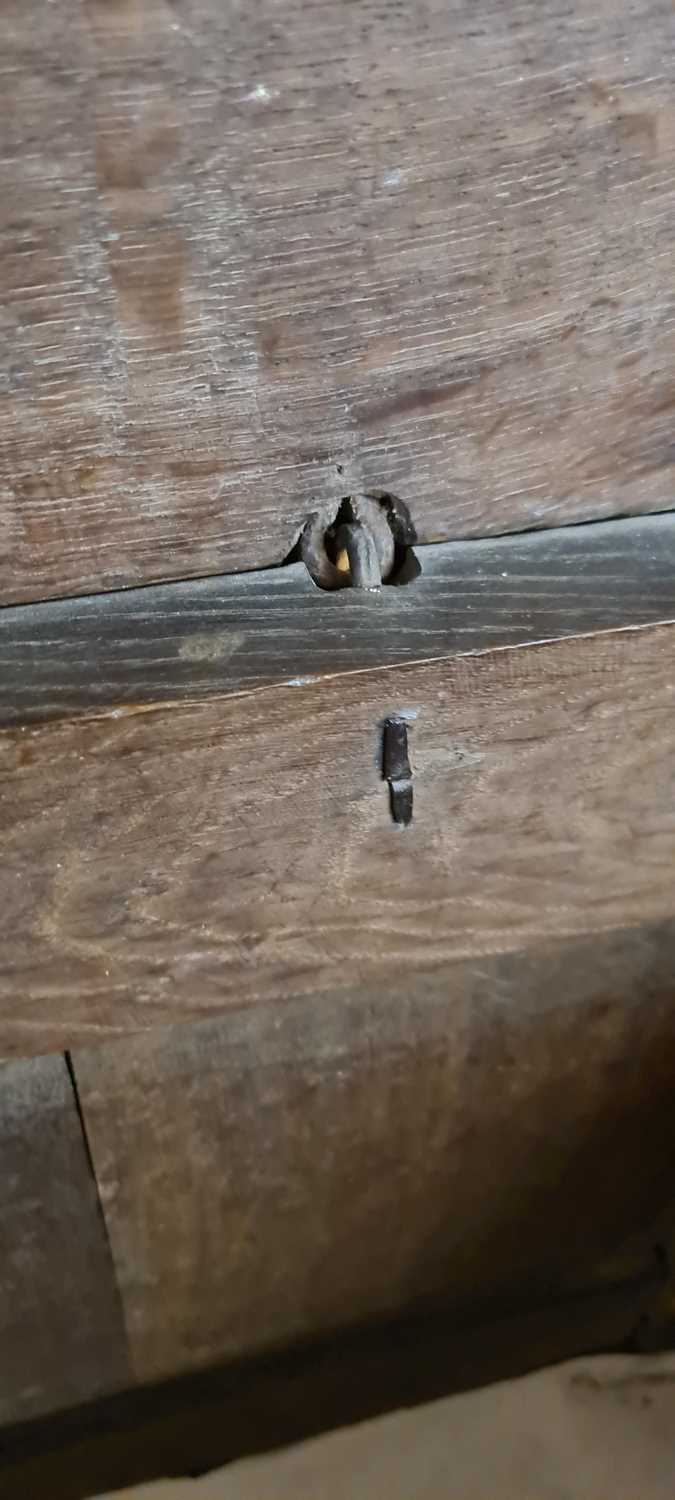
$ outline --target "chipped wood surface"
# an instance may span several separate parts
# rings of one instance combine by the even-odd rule
[[[408,502],[424,542],[666,508],[672,504],[675,235],[675,11],[667,0],[603,0],[420,0],[414,5],[286,0],[241,6],[214,0],[56,0],[47,6],[7,0],[3,7],[3,111],[0,150],[0,598],[3,602],[268,565],[284,558],[312,508],[354,490],[392,490]]]
[[[21,606],[0,611],[0,724],[12,724],[246,691],[282,681],[299,687],[317,678],[615,629],[630,628],[675,619],[675,515],[665,515],[417,549],[422,574],[407,586],[385,588],[375,595],[354,589],[329,593],[315,588],[302,564],[245,575],[163,585],[82,599]]]
[[[0,793],[2,808],[0,1051],[43,1052],[242,1006],[325,992],[358,979],[367,990],[414,979],[457,958],[515,949],[546,938],[574,936],[670,917],[675,910],[675,688],[672,670],[673,627],[663,626],[341,677],[323,682],[85,720],[6,730],[0,738]],[[407,713],[415,806],[414,824],[403,833],[392,825],[381,759],[381,722],[391,714]]]
[[[91,1399],[128,1384],[130,1377],[122,1315],[108,1245],[65,1059],[56,1056],[0,1063],[0,1424],[20,1422]]]

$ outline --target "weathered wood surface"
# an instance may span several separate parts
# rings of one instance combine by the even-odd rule
[[[65,1059],[59,1056],[0,1063],[0,1425],[20,1421],[88,1400],[128,1384],[130,1378],[121,1309],[103,1224]]]
[[[675,619],[675,515],[662,515],[417,549],[423,573],[412,583],[371,594],[352,589],[330,593],[315,588],[302,564],[238,576],[163,585],[82,599],[21,606],[0,611],[0,724],[26,722],[110,708],[240,691],[271,684],[439,657]]]
[[[521,1308],[507,1318],[477,1327],[458,1327],[457,1318],[436,1315],[340,1336],[286,1355],[247,1362],[101,1401],[91,1407],[2,1433],[0,1456],[0,1500],[28,1494],[31,1500],[80,1500],[159,1477],[199,1474],[240,1457],[263,1452],[380,1414],[527,1371],[575,1355],[624,1347],[634,1334],[655,1291],[646,1278],[638,1283],[563,1301],[546,1308]]]
[[[424,541],[666,508],[672,504],[675,238],[675,13],[669,0],[508,0],[420,0],[406,7],[369,0],[262,0],[246,7],[215,0],[52,0],[4,0],[0,163],[0,599],[7,601],[265,565],[283,558],[313,506],[354,489],[391,489],[409,503]]]
[[[278,1005],[275,998],[255,1009],[74,1054],[74,1064],[124,1307],[134,1374],[144,1382],[265,1349],[290,1347],[341,1328],[441,1306],[475,1322],[486,1308],[505,1310],[637,1276],[653,1261],[653,1223],[671,1203],[675,1116],[671,1106],[675,1048],[675,921],[660,926],[445,966],[441,973],[373,994],[354,984],[355,966],[346,961],[352,988]]]
[[[299,687],[275,687],[233,697],[4,731],[0,739],[0,1051],[44,1052],[235,1007],[328,991],[357,982],[367,989],[409,982],[462,956],[509,951],[542,939],[578,935],[670,917],[675,911],[675,629],[666,625],[349,676]],[[381,770],[381,721],[391,714],[408,713],[415,810],[413,825],[402,833],[393,826]]]

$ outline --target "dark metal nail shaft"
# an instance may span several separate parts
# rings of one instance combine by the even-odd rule
[[[338,548],[345,547],[348,556],[352,587],[361,590],[378,590],[382,583],[381,567],[375,540],[369,529],[358,522],[344,524],[339,530],[337,538]]]
[[[391,716],[384,722],[382,775],[389,783],[391,811],[394,822],[404,827],[411,823],[413,812],[413,797],[412,774],[408,752],[408,733],[406,721],[396,716]]]

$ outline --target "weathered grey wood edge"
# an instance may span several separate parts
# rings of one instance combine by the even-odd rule
[[[247,691],[274,683],[296,683],[334,674],[466,654],[572,636],[675,621],[675,512],[653,516],[418,548],[423,573],[413,583],[370,594],[347,590],[327,594],[314,587],[302,563],[243,575],[226,575],[73,599],[8,607],[0,611],[0,724],[6,725],[111,710],[120,707]]]

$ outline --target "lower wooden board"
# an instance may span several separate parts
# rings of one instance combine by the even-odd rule
[[[16,1422],[77,1404],[128,1384],[129,1376],[122,1313],[109,1250],[66,1061],[56,1056],[0,1063],[0,1425]]]
[[[234,1459],[278,1447],[402,1407],[408,1407],[476,1385],[513,1376],[574,1355],[633,1346],[658,1293],[653,1282],[645,1279],[619,1288],[566,1300],[552,1307],[520,1309],[509,1318],[461,1329],[453,1318],[435,1316],[367,1330],[271,1359],[252,1361],[108,1399],[48,1421],[3,1431],[0,1452],[0,1500],[26,1495],[32,1500],[82,1500],[158,1477],[198,1475]]]
[[[44,1053],[221,1012],[308,996],[355,987],[385,993],[395,977],[408,985],[464,956],[484,957],[556,938],[575,937],[668,918],[675,912],[675,628],[665,626],[525,647],[165,707],[112,712],[99,718],[6,730],[0,737],[0,1053]],[[390,714],[407,715],[413,776],[414,820],[403,833],[393,824],[382,769],[382,724]]]
[[[75,1053],[74,1064],[124,1307],[134,1376],[143,1382],[332,1334],[351,1326],[442,1308],[465,1322],[647,1275],[669,1258],[658,1221],[671,1210],[675,1119],[671,1105],[675,1058],[675,921],[661,925],[442,966],[431,979],[397,980],[376,996],[358,987],[277,1005],[274,1001],[221,1019]]]

